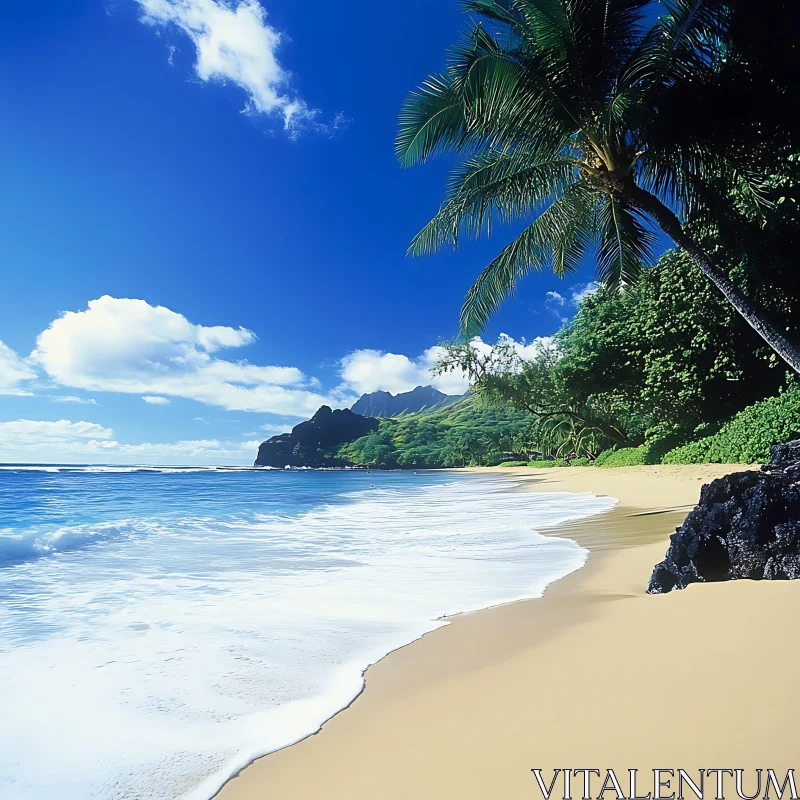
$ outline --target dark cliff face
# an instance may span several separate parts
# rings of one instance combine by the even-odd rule
[[[649,594],[657,594],[684,588],[690,583],[739,579],[793,579],[800,576],[800,440],[772,447],[770,463],[759,472],[740,472],[725,476],[703,487],[699,504],[672,536],[665,560],[655,567],[648,589]]]
[[[353,405],[351,411],[364,416],[382,418],[390,418],[426,410],[430,411],[456,401],[460,397],[447,395],[430,386],[418,386],[414,390],[394,395],[384,391],[377,391],[369,394],[365,394]]]
[[[311,467],[340,466],[339,462],[324,451],[328,450],[377,430],[378,420],[365,417],[348,410],[332,410],[327,406],[322,406],[311,419],[294,427],[292,432],[273,437],[260,445],[255,465],[282,468],[287,466],[298,467]]]

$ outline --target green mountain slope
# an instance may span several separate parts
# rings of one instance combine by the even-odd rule
[[[530,422],[530,415],[511,407],[481,408],[473,397],[469,397],[434,412],[409,415],[396,419],[380,420],[378,431],[341,446],[337,452],[337,457],[348,464],[390,468],[429,468],[496,464],[523,448]]]

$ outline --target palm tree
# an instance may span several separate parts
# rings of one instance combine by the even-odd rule
[[[800,372],[800,348],[714,263],[679,218],[695,212],[712,215],[721,195],[710,192],[710,184],[738,185],[758,196],[759,182],[735,154],[693,133],[685,123],[679,136],[660,110],[675,107],[677,98],[713,92],[714,81],[747,71],[726,37],[735,0],[661,0],[666,11],[648,27],[644,22],[652,12],[652,0],[464,0],[463,7],[480,18],[450,55],[444,73],[430,77],[408,99],[401,114],[396,153],[404,167],[417,164],[440,152],[457,152],[462,157],[449,182],[446,200],[434,218],[414,239],[409,251],[415,255],[433,253],[447,243],[457,247],[461,235],[491,234],[494,222],[528,221],[521,233],[483,270],[468,293],[460,316],[463,334],[476,334],[525,273],[549,267],[561,276],[577,269],[586,254],[596,249],[598,276],[604,283],[624,287],[634,283],[644,267],[653,261],[656,225],[678,245],[765,341],[794,369]]]

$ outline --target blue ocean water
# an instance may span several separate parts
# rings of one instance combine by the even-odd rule
[[[540,594],[548,583],[582,566],[586,553],[571,540],[540,536],[535,529],[606,511],[615,501],[590,495],[513,492],[510,478],[449,472],[389,473],[94,467],[78,468],[2,466],[0,470],[0,794],[4,800],[125,800],[208,800],[236,770],[261,755],[301,739],[350,702],[363,687],[363,669],[391,651],[444,624],[441,617]]]

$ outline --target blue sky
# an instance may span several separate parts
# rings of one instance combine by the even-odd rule
[[[344,406],[366,389],[405,390],[427,379],[430,349],[456,333],[461,298],[478,272],[511,234],[427,259],[406,259],[408,241],[438,208],[449,164],[446,159],[404,172],[393,157],[397,111],[408,91],[439,66],[465,20],[455,0],[405,0],[403,8],[360,0],[334,6],[327,2],[178,0],[43,0],[8,7],[0,35],[0,180],[0,251],[3,260],[0,329],[0,461],[250,463],[257,442],[306,418],[323,401]],[[573,299],[593,278],[588,270],[565,281],[544,274],[531,277],[491,324],[484,338],[492,342],[501,331],[519,340],[551,335],[574,311]],[[456,392],[458,380],[440,386]]]

